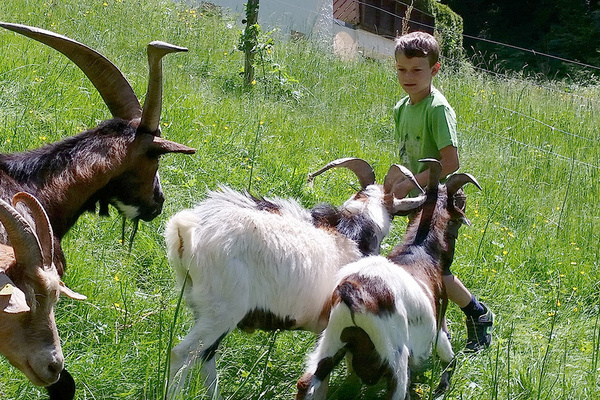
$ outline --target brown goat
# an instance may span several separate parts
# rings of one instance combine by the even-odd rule
[[[441,274],[443,263],[455,247],[446,234],[447,223],[453,219],[465,219],[464,212],[453,203],[456,191],[469,182],[479,186],[476,180],[468,174],[454,174],[445,185],[438,185],[442,166],[435,160],[426,158],[430,172],[428,186],[421,207],[411,219],[403,240],[388,257],[372,256],[344,266],[338,275],[338,284],[332,295],[332,309],[328,326],[323,333],[315,350],[310,356],[307,371],[297,383],[298,391],[296,399],[324,399],[327,391],[327,377],[344,356],[348,355],[349,367],[365,384],[372,385],[383,379],[387,380],[388,399],[400,400],[409,399],[410,371],[422,367],[434,348],[442,361],[449,367],[455,355],[445,331],[444,316],[447,300]],[[451,366],[443,373],[437,392],[443,392],[450,386]]]
[[[0,23],[3,27],[44,43],[63,53],[80,67],[99,91],[114,118],[102,123],[96,128],[34,150],[11,154],[0,154],[0,198],[8,200],[18,191],[29,192],[37,197],[48,214],[55,235],[55,266],[62,277],[65,262],[59,241],[75,223],[81,214],[87,211],[95,211],[98,203],[102,214],[107,214],[109,204],[115,206],[123,216],[136,220],[150,221],[161,213],[164,197],[157,172],[160,155],[168,153],[195,153],[192,148],[161,138],[159,122],[162,105],[162,57],[171,52],[188,50],[161,42],[152,42],[148,47],[149,72],[150,76],[146,99],[143,111],[133,90],[121,72],[105,57],[82,44],[49,31],[17,24]]]

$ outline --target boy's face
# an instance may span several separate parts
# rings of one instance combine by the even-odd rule
[[[425,57],[416,57],[408,58],[402,52],[396,56],[396,67],[398,80],[404,91],[408,94],[412,104],[417,103],[426,97],[430,93],[432,80],[439,70],[441,64],[437,63],[430,68],[428,59]]]

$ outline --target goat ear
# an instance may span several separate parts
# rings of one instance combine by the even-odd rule
[[[193,154],[196,152],[196,149],[187,146],[171,141],[164,139],[158,136],[154,136],[153,139],[150,151],[155,153],[159,155],[170,153],[174,153]]]
[[[18,288],[14,284],[10,278],[3,271],[0,275],[0,310],[7,313],[12,314],[22,313],[30,311],[30,308],[27,304],[25,294]]]
[[[81,300],[79,301],[87,300],[87,297],[74,291],[67,287],[65,283],[61,281],[60,284],[60,291],[61,295],[63,295],[71,299],[76,300]]]
[[[393,198],[393,202],[391,212],[394,215],[406,215],[419,208],[425,203],[426,199],[426,195],[421,195],[417,197],[411,197],[400,199]]]

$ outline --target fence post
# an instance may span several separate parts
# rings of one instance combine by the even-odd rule
[[[248,0],[246,7],[246,26],[244,34],[243,44],[245,56],[244,75],[244,81],[246,85],[251,85],[254,79],[254,56],[256,52],[255,48],[258,42],[258,31],[257,26],[258,18],[259,0]]]

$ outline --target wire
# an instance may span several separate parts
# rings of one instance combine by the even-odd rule
[[[530,53],[537,56],[542,56],[553,59],[573,64],[587,68],[590,68],[600,70],[600,67],[584,63],[579,62],[574,60],[570,60],[565,58],[541,52],[531,49],[529,49],[513,45],[499,42],[492,40],[474,36],[469,35],[462,33],[463,37],[471,39],[485,42],[510,48]]]
[[[506,47],[521,51],[530,53],[536,56],[541,56],[576,65],[586,68],[600,70],[600,67],[576,61],[534,50],[525,48],[480,37],[462,33],[463,38],[482,41],[488,43]],[[393,12],[359,0],[352,0],[357,4],[366,6],[405,21],[406,18]],[[428,28],[433,31],[437,29],[440,32],[453,32],[447,29],[441,29],[418,21],[410,20],[409,18],[408,22]],[[413,9],[431,17],[432,15],[416,8]],[[407,4],[397,0],[394,2],[407,6]],[[385,37],[390,38],[386,34]]]
[[[572,97],[584,100],[595,103],[600,103],[600,98],[592,98],[562,90],[549,86],[541,84],[532,79],[528,79],[526,80],[522,78],[498,72],[477,66],[471,63],[470,63],[468,68],[472,68],[483,73],[486,73],[505,80],[515,80],[525,82],[525,81],[532,85],[545,90],[562,94],[566,94]],[[446,62],[451,63],[458,65],[462,64],[462,61],[450,58],[443,56],[439,57]]]
[[[596,142],[597,140],[592,139],[585,137],[563,130],[557,128],[542,121],[522,113],[518,111],[506,108],[498,105],[492,104],[492,108],[497,108],[529,119],[537,123],[549,128],[554,132],[558,132],[574,137],[591,142]]]
[[[559,159],[571,162],[584,166],[595,169],[600,170],[600,166],[595,165],[574,159],[573,157],[567,157],[549,150],[545,149],[511,138],[495,133],[486,130],[475,126],[470,124],[470,126],[463,122],[458,122],[464,125],[468,128],[482,132],[491,135],[527,148],[530,148],[547,154],[552,155]]]

